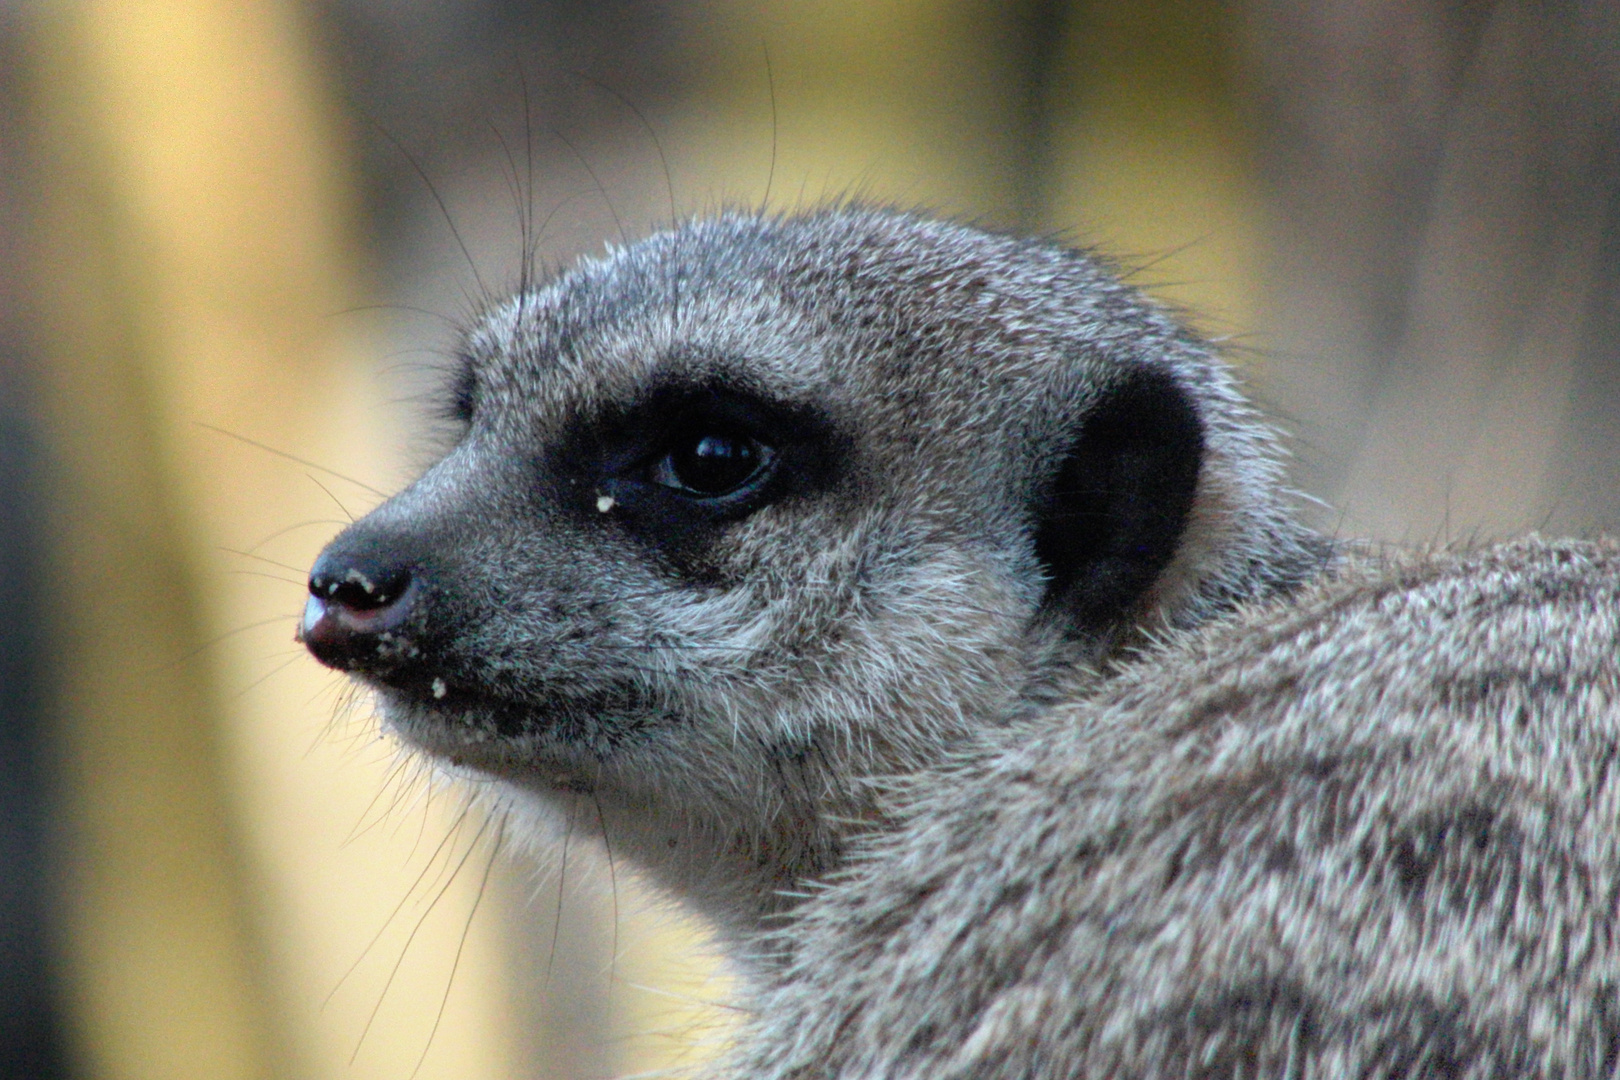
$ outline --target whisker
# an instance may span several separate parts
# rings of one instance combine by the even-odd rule
[[[255,560],[273,566],[293,572],[303,578],[307,575],[307,568],[281,562],[252,552],[226,547],[220,547],[216,549],[222,552]]]
[[[431,805],[436,791],[431,783],[427,786],[425,798],[423,802],[423,812],[419,820],[417,837],[413,840],[410,852],[413,857],[424,840],[428,818],[428,812]],[[462,814],[457,817],[456,827],[459,828],[466,815],[470,810],[470,806],[464,806]]]
[[[470,928],[487,890],[492,870],[501,849],[508,817],[503,816],[492,844],[489,857],[460,937],[444,992],[421,1055],[411,1074],[411,1080],[415,1080],[432,1046],[441,1023],[470,932]]]
[[[313,519],[294,524],[278,530],[239,554],[251,554],[266,545],[292,532],[317,525],[342,527],[348,523],[334,519]],[[350,482],[359,484],[357,481]]]
[[[306,477],[319,488],[337,505],[341,512],[345,514],[351,524],[353,523],[355,519],[353,514],[335,495],[332,491],[312,475],[306,473]]]
[[[194,658],[209,649],[232,637],[281,622],[297,620],[300,616],[289,614],[272,617],[224,632],[212,638],[153,670],[154,673],[169,670]]]
[[[477,265],[440,192],[423,167],[398,138],[389,129],[378,127],[382,134],[404,158],[425,186],[440,212],[456,244],[468,265],[481,296],[487,300],[494,295],[483,281]]]
[[[388,498],[387,494],[379,489],[353,478],[298,456],[261,442],[202,421],[193,420],[193,424],[220,434],[274,455],[307,467],[352,484],[382,498]]]
[[[405,892],[378,930],[322,1001],[321,1008],[325,1008],[347,980],[370,953],[422,883],[433,864],[455,835],[466,815],[465,810],[462,816],[447,830],[444,837],[412,884]]]
[[[559,944],[564,898],[567,865],[576,800],[571,799],[565,821],[565,827],[561,850],[558,880],[558,890],[553,933],[544,978],[544,984],[549,987]]]
[[[287,659],[240,690],[235,696],[238,699],[245,696],[250,692],[269,679],[297,663],[308,654],[301,647],[291,655]]]
[[[381,992],[377,1003],[370,1014],[349,1063],[352,1067],[370,1030],[415,938],[434,909],[453,883],[471,855],[489,823],[486,818],[468,846],[467,850],[416,922],[406,940]]]
[[[768,211],[777,162],[778,146],[778,118],[776,93],[768,43],[762,43],[762,48],[767,78],[768,94],[771,112],[771,148],[769,168],[764,196],[761,202],[761,211]]]
[[[685,994],[662,987],[636,982],[626,982],[624,985],[632,989],[652,995],[664,997],[688,1005],[697,1005],[718,1008],[745,1014],[751,1011],[745,1007],[722,999],[708,999]]]
[[[524,184],[523,241],[520,269],[520,296],[526,295],[534,284],[535,264],[538,258],[540,242],[544,234],[544,225],[538,233],[533,228],[535,216],[534,145],[532,122],[532,108],[526,73],[520,62],[518,70],[523,107],[523,122],[526,172]],[[551,219],[548,214],[547,226]]]
[[[586,189],[572,192],[562,197],[541,222],[539,231],[537,235],[536,244],[543,238],[553,220],[570,202],[597,194],[594,189]]]
[[[612,996],[619,946],[620,918],[615,861],[598,793],[593,791],[591,796],[597,813],[599,828],[609,870],[612,921],[607,988],[607,1000],[604,1012],[611,1017]]]
[[[629,241],[621,219],[605,187],[597,173],[577,147],[559,130],[552,128],[551,133],[566,146],[592,180],[596,189],[614,222],[621,244],[628,245]]]
[[[224,571],[227,575],[236,576],[254,576],[286,584],[297,586],[301,589],[308,583],[302,578],[295,579],[261,570],[244,570],[238,569]],[[288,618],[295,618],[298,616],[284,616]]]
[[[390,805],[389,810],[375,818],[367,820],[383,798],[393,789],[403,786],[402,775],[408,766],[405,759],[397,757],[394,764],[390,766],[356,823],[351,829],[349,833],[339,845],[340,850],[345,849],[384,820],[390,812],[398,806],[398,800],[401,796],[397,789],[392,791],[395,801]]]
[[[655,130],[642,110],[617,89],[585,73],[575,72],[576,76],[614,97],[632,113],[651,139],[660,162],[665,180],[671,225],[676,224],[677,216],[671,169],[664,150]]]
[[[524,238],[525,251],[530,223],[525,209],[523,193],[520,189],[520,181],[516,162],[509,145],[497,125],[491,121],[485,124],[496,139],[506,163],[506,168],[500,173],[512,199],[519,226],[520,235]],[[519,292],[527,292],[526,267],[526,260],[520,265]]]
[[[381,311],[400,311],[419,315],[437,320],[452,330],[461,330],[460,324],[452,318],[441,313],[427,308],[401,303],[374,303],[349,307],[330,313],[335,316]]]

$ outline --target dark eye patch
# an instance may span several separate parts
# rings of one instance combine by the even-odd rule
[[[632,405],[577,419],[546,464],[561,482],[554,490],[586,519],[618,523],[659,549],[683,559],[700,551],[724,527],[771,505],[826,490],[842,471],[846,454],[829,418],[819,408],[775,401],[733,386],[663,385]]]

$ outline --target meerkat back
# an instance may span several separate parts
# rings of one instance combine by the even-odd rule
[[[1478,551],[1355,562],[1283,603],[1262,603],[1129,666],[1093,695],[1006,733],[1003,749],[919,784],[906,820],[783,932],[795,958],[775,992],[760,1004],[739,1077],[1446,1077],[1611,1077],[1620,1063],[1620,546],[1531,540]]]

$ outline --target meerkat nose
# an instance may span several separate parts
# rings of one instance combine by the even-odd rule
[[[330,549],[317,560],[309,579],[309,594],[297,637],[320,662],[338,669],[380,672],[395,665],[406,643],[403,632],[409,620],[418,590],[408,567],[388,566],[360,556]]]

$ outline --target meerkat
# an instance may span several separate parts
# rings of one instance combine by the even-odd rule
[[[1290,956],[1331,983],[1331,932],[1384,946],[1388,963],[1422,967],[1429,955],[1388,929],[1400,875],[1367,880],[1386,906],[1323,896],[1335,831],[1449,853],[1494,778],[1530,751],[1515,744],[1448,789],[1442,756],[1381,711],[1380,680],[1431,681],[1426,730],[1438,738],[1447,708],[1478,719],[1498,689],[1612,726],[1612,661],[1590,695],[1510,667],[1448,682],[1476,637],[1507,650],[1479,656],[1555,655],[1538,637],[1581,622],[1515,615],[1513,576],[1434,558],[1402,569],[1348,562],[1294,519],[1275,440],[1214,351],[1085,253],[896,212],[845,205],[788,217],[739,213],[688,223],[581,265],[493,307],[467,334],[450,398],[459,436],[418,481],[339,535],[314,564],[300,637],[317,658],[373,687],[387,728],[438,763],[496,780],[510,804],[560,816],[586,795],[594,812],[574,819],[710,919],[765,996],[735,1067],[745,1076],[1106,1075],[1113,1066],[1181,1074],[1230,1060],[1236,1070],[1275,1059],[1219,1049],[1257,1041],[1262,1015],[1309,1030],[1316,1016],[1239,1006],[1246,986],[1269,1002],[1322,987],[1269,981],[1255,957]],[[1151,1019],[1155,979],[1196,982],[1194,952],[1229,998],[1204,1013],[1226,1044]],[[1236,787],[1244,716],[1261,747],[1320,733],[1321,758],[1259,755],[1228,835],[1194,795]],[[1495,555],[1531,580],[1572,559],[1570,595],[1613,580],[1607,553],[1528,547]],[[1273,950],[1221,948],[1255,935],[1227,909],[1257,904],[1257,888],[1295,897]],[[1463,815],[1401,837],[1399,810],[1427,799]],[[1351,768],[1365,744],[1430,763],[1410,773]],[[1126,891],[1098,868],[1105,853],[1163,895]],[[1447,572],[1463,591],[1449,609],[1422,590]],[[1285,763],[1323,800],[1311,817],[1289,783]],[[1268,829],[1294,836],[1292,864],[1256,838]],[[1420,1023],[1398,1002],[1386,1017],[1391,1040]],[[1591,621],[1591,649],[1613,651],[1613,619]],[[1279,672],[1267,698],[1246,680],[1256,667]],[[1353,1059],[1300,1053],[1323,1076]],[[1424,664],[1426,642],[1452,659]]]

